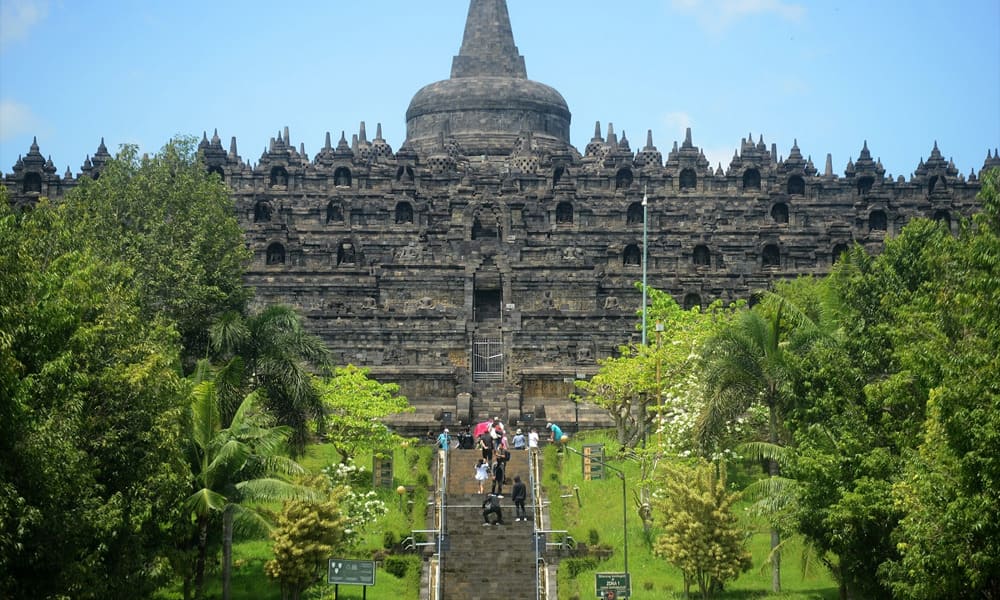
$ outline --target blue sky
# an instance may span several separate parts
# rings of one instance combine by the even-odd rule
[[[823,1],[785,0],[508,0],[515,39],[526,60],[529,77],[559,89],[573,113],[572,142],[581,150],[593,135],[595,120],[626,132],[634,150],[643,145],[647,128],[664,155],[689,125],[711,162],[727,164],[744,136],[761,136],[786,157],[794,139],[822,171],[826,153],[832,153],[835,172],[842,174],[848,159],[856,159],[865,139],[890,174],[908,176],[937,143],[963,173],[982,167],[988,149],[1000,147],[1000,0]],[[294,145],[303,141],[311,157],[322,145],[326,131],[354,133],[363,119],[371,138],[378,122],[394,150],[405,140],[405,108],[420,86],[449,77],[452,56],[459,51],[468,4],[466,0],[265,1],[259,0],[0,0],[0,172],[9,173],[19,154],[25,154],[36,134],[43,154],[51,156],[61,175],[68,165],[75,174],[103,136],[112,152],[122,143],[137,143],[142,151],[155,152],[173,135],[219,131],[225,146],[236,135],[242,157],[256,163],[271,136],[288,125]]]

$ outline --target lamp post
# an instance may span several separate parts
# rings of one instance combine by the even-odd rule
[[[624,471],[614,466],[608,464],[601,459],[591,456],[590,460],[596,462],[605,468],[610,469],[617,474],[621,481],[622,485],[623,517],[623,525],[624,543],[623,547],[624,563],[624,571],[627,579],[629,579],[628,548],[627,507],[626,477]],[[583,454],[569,445],[569,436],[564,435],[560,441],[564,448],[584,458]]]
[[[645,346],[647,342],[647,321],[646,317],[647,311],[647,249],[648,226],[647,222],[648,212],[648,197],[646,188],[644,188],[644,194],[642,202],[643,214],[643,236],[642,271],[642,345]]]

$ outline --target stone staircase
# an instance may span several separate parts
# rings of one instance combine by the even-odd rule
[[[483,526],[482,505],[485,496],[478,494],[478,483],[474,477],[474,468],[481,455],[477,450],[454,450],[449,453],[449,463],[446,520],[449,545],[443,556],[442,598],[446,600],[496,600],[500,598],[535,599],[535,558],[533,542],[534,522],[532,518],[535,503],[529,484],[527,451],[512,451],[506,474],[511,481],[518,474],[529,488],[526,506],[529,521],[515,522],[515,510],[511,495],[512,485],[504,487],[501,503],[505,526]],[[485,490],[489,492],[488,481]]]

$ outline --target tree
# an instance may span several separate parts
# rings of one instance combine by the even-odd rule
[[[240,400],[252,390],[259,390],[267,407],[272,411],[279,423],[290,427],[293,432],[290,438],[293,454],[301,454],[309,438],[309,421],[314,418],[322,423],[322,406],[310,369],[325,366],[328,359],[328,351],[320,339],[306,331],[301,318],[291,306],[275,305],[247,317],[235,312],[225,314],[213,324],[210,330],[211,345],[217,360],[224,364],[217,377],[222,405],[222,422],[227,423]]]
[[[197,528],[197,553],[195,567],[192,574],[195,597],[202,596],[210,526],[215,516],[221,515],[223,523],[223,597],[228,600],[233,532],[236,526],[249,533],[269,532],[270,527],[263,514],[251,503],[312,497],[313,493],[307,488],[292,484],[278,477],[305,473],[301,467],[281,453],[291,431],[289,427],[271,427],[267,413],[258,410],[258,396],[249,394],[237,409],[228,427],[223,428],[215,382],[207,379],[207,366],[203,364],[196,372],[186,424],[186,452],[192,476],[192,493],[184,502],[185,512],[193,518]],[[186,581],[185,592],[190,587]]]
[[[129,266],[94,254],[68,221],[64,210],[41,200],[34,210],[14,215],[0,192],[0,244],[3,248],[0,276],[0,455],[0,596],[14,598],[73,597],[83,599],[148,598],[163,581],[166,570],[161,556],[171,540],[161,524],[175,515],[183,493],[183,471],[178,446],[181,381],[177,374],[180,345],[171,324],[160,317],[145,318]]]
[[[788,355],[806,347],[818,332],[805,317],[780,296],[768,295],[769,301],[752,310],[744,311],[730,326],[723,329],[707,341],[705,346],[703,380],[705,400],[697,426],[697,435],[704,448],[709,448],[729,423],[737,420],[756,404],[765,406],[768,411],[767,442],[773,446],[780,444],[781,415],[789,401],[789,391],[794,376]],[[776,593],[780,592],[780,530],[772,523],[771,540],[772,589]],[[772,458],[767,460],[769,477],[777,477],[779,473],[778,462]],[[785,329],[791,325],[796,328],[786,333]]]
[[[690,435],[697,407],[696,369],[699,363],[700,351],[705,340],[732,318],[735,306],[725,307],[718,301],[704,310],[698,307],[683,310],[667,292],[647,287],[650,304],[647,311],[647,321],[657,323],[663,331],[657,331],[653,345],[621,347],[619,356],[599,360],[599,372],[589,380],[580,380],[575,383],[586,395],[587,399],[607,409],[615,422],[618,441],[624,447],[634,448],[647,441],[649,428],[655,428],[659,443],[676,453],[690,447]]]
[[[383,424],[382,419],[393,414],[413,411],[405,396],[398,395],[399,386],[395,384],[383,384],[369,378],[367,370],[348,365],[334,370],[333,376],[319,382],[318,388],[326,414],[326,424],[328,432],[328,439],[345,463],[359,451],[365,449],[381,452],[399,445],[404,440]]]
[[[928,279],[921,284],[909,310],[899,313],[909,321],[903,330],[919,330],[922,335],[907,336],[905,345],[897,353],[902,367],[908,370],[925,369],[926,356],[933,357],[936,366],[927,396],[926,417],[917,450],[906,453],[905,473],[894,482],[893,497],[903,516],[891,536],[900,557],[885,561],[879,573],[896,595],[911,598],[1000,597],[1000,527],[995,516],[1000,500],[1000,463],[996,450],[1000,434],[1000,280],[997,276],[1000,259],[1000,168],[981,175],[984,212],[963,226],[958,238],[943,234],[935,240]]]
[[[785,419],[797,446],[789,471],[799,482],[799,530],[836,558],[835,571],[844,597],[887,598],[895,594],[907,597],[961,597],[988,593],[997,586],[997,531],[990,507],[997,505],[997,472],[991,444],[1000,434],[996,417],[998,290],[996,271],[998,253],[990,198],[984,197],[985,212],[971,226],[963,223],[959,237],[929,220],[914,220],[874,258],[855,247],[834,269],[828,283],[841,299],[843,337],[835,343],[817,344],[799,361],[794,403]],[[990,174],[984,174],[984,193],[992,191]]]
[[[274,558],[265,564],[265,571],[268,576],[281,582],[283,600],[299,600],[302,593],[321,579],[329,559],[343,553],[350,544],[349,529],[353,526],[344,506],[344,496],[349,492],[349,488],[341,487],[330,488],[327,483],[327,497],[320,501],[311,502],[296,500],[285,502],[277,521],[277,526],[272,533]]]
[[[130,268],[143,316],[149,319],[165,316],[176,324],[182,340],[185,367],[189,370],[208,351],[207,324],[225,312],[242,310],[249,294],[241,278],[250,256],[228,190],[218,177],[208,172],[197,153],[195,137],[173,139],[154,157],[139,157],[136,146],[123,146],[115,158],[107,162],[96,180],[85,178],[68,193],[61,209],[66,213],[66,241],[73,244],[82,239],[95,256],[124,263]]]
[[[679,463],[663,465],[659,481],[661,488],[657,494],[655,505],[663,532],[654,543],[654,554],[677,566],[684,574],[686,595],[692,583],[696,583],[703,599],[711,598],[716,590],[726,581],[734,579],[751,567],[750,553],[744,546],[745,537],[732,510],[740,496],[727,491],[724,465],[713,465],[703,460],[690,466]]]

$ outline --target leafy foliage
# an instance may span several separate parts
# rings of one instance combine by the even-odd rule
[[[733,511],[733,506],[739,497],[726,489],[725,468],[703,461],[690,466],[679,463],[662,465],[660,491],[656,496],[654,504],[663,532],[654,543],[654,553],[681,569],[685,576],[686,586],[696,583],[703,599],[711,598],[722,583],[733,579],[751,567],[750,554],[745,547],[745,536]]]
[[[277,519],[277,526],[272,534],[274,558],[266,563],[265,571],[268,576],[280,582],[284,599],[299,600],[303,591],[320,581],[326,567],[328,559],[344,552],[349,546],[350,518],[342,506],[344,495],[349,492],[349,488],[337,487],[329,490],[327,498],[322,501],[308,501],[294,500],[286,502]]]
[[[318,383],[321,399],[327,414],[326,419],[329,441],[337,450],[344,463],[363,449],[383,452],[399,445],[404,440],[386,427],[381,419],[389,415],[413,411],[405,396],[398,395],[399,386],[395,384],[383,384],[369,378],[367,370],[350,365],[335,370],[332,376]]]
[[[211,344],[217,360],[224,364],[217,377],[224,421],[228,422],[235,407],[246,394],[256,391],[262,395],[262,400],[281,424],[292,428],[290,437],[293,453],[301,454],[309,437],[309,423],[311,419],[322,420],[322,407],[310,368],[324,367],[328,359],[328,352],[321,340],[306,331],[300,315],[290,306],[274,305],[247,317],[235,312],[227,313],[212,324],[210,331]]]
[[[199,598],[203,589],[209,529],[216,516],[223,516],[224,572],[228,572],[228,561],[234,526],[243,532],[260,534],[271,530],[265,515],[252,503],[269,502],[290,498],[309,498],[312,494],[309,489],[287,482],[283,476],[304,474],[304,469],[282,454],[290,429],[271,426],[269,415],[260,411],[254,394],[247,396],[236,411],[228,427],[223,428],[215,382],[207,379],[207,368],[204,362],[196,372],[186,424],[186,453],[192,477],[192,491],[183,504],[185,513],[193,519],[197,529],[197,553],[194,568],[185,574],[193,578],[195,596]]]
[[[194,138],[178,138],[170,142],[154,157],[139,157],[136,146],[124,146],[115,158],[107,162],[98,180],[85,179],[69,192],[60,209],[65,215],[64,243],[75,244],[82,240],[93,253],[104,260],[121,262],[130,269],[141,312],[146,319],[165,317],[176,324],[181,337],[186,368],[191,369],[198,358],[206,356],[208,344],[205,325],[226,311],[241,310],[248,296],[241,277],[249,254],[226,187],[216,176],[208,173],[197,154]]]
[[[0,283],[0,455],[0,596],[15,598],[135,598],[149,595],[169,573],[161,555],[171,536],[159,525],[176,514],[183,492],[183,469],[178,449],[181,380],[177,375],[179,343],[169,322],[155,316],[147,318],[129,266],[95,254],[62,209],[41,201],[35,209],[15,216],[0,193],[0,245],[4,247]]]

